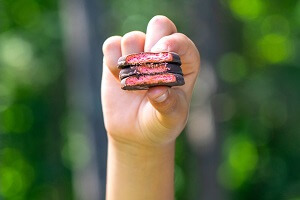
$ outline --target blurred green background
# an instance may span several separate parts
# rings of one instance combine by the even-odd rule
[[[112,35],[122,35],[129,31],[138,30],[145,31],[148,21],[155,15],[160,14],[165,15],[175,22],[179,31],[189,36],[196,44],[200,51],[202,59],[201,72],[195,89],[189,123],[177,142],[176,153],[176,176],[175,183],[177,200],[218,199],[300,200],[300,61],[299,57],[300,39],[300,0],[279,1],[245,0],[167,0],[163,1],[129,0],[90,0],[64,0],[60,1],[46,0],[0,0],[0,199],[11,200],[104,199],[105,191],[106,149],[107,142],[103,126],[99,94],[100,88],[102,52],[101,45],[106,38]]]

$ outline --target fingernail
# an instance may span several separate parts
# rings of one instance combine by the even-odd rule
[[[155,98],[155,101],[159,103],[164,102],[168,97],[170,92],[168,88],[168,90],[166,92],[159,96],[160,97]]]

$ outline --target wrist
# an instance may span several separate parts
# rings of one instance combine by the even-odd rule
[[[152,199],[161,200],[168,199],[172,200],[174,193],[174,151],[175,147],[174,142],[163,145],[155,146],[149,146],[122,142],[109,138],[108,147],[107,185],[107,199],[111,200],[120,199],[129,200]]]
[[[138,162],[139,164],[144,161],[147,160],[147,162],[160,162],[164,161],[166,162],[170,162],[174,159],[175,147],[175,141],[170,142],[168,143],[157,145],[148,145],[136,143],[125,141],[116,140],[113,138],[109,137],[108,140],[108,147],[109,157],[116,161],[122,163],[120,164],[131,165],[136,163],[134,162]]]

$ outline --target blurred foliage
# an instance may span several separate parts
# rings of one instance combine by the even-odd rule
[[[295,200],[300,199],[300,159],[300,125],[299,121],[300,105],[300,68],[299,64],[300,0],[279,1],[247,0],[219,0],[224,17],[220,28],[225,32],[223,38],[226,48],[214,66],[222,89],[214,98],[218,102],[217,123],[222,133],[222,159],[217,172],[218,181],[224,190],[229,199],[250,199],[273,200],[280,199]],[[84,149],[84,139],[76,135],[66,143],[64,135],[65,94],[66,80],[62,46],[62,34],[59,13],[58,1],[44,0],[0,0],[0,199],[16,200],[27,199],[73,199],[71,168],[83,162],[68,157],[69,143],[73,150]],[[193,7],[196,1],[190,0],[186,1],[172,0],[163,1],[129,0],[106,0],[104,15],[110,23],[106,26],[108,35],[116,34],[121,35],[133,30],[145,31],[148,20],[156,14],[164,14],[173,20],[180,31],[195,39],[198,35],[192,35],[193,24],[189,23],[182,12],[192,10],[197,13],[197,7]],[[182,134],[177,142],[175,171],[176,199],[197,199],[194,193],[201,188],[194,175],[196,158],[189,148],[186,138]]]
[[[237,31],[242,37],[230,45],[232,49],[220,58],[217,70],[221,83],[225,88],[221,96],[226,97],[226,101],[221,102],[222,115],[224,115],[221,125],[225,133],[223,148],[223,161],[219,167],[218,175],[221,185],[230,193],[231,199],[300,199],[300,177],[298,171],[300,167],[299,157],[300,153],[300,126],[298,120],[300,97],[299,89],[300,83],[300,72],[298,52],[299,52],[299,15],[300,1],[283,1],[241,0],[227,0],[222,2],[223,8],[229,11],[232,17],[231,22],[235,28],[226,31],[230,32]]]
[[[49,0],[0,0],[0,7],[0,199],[14,200],[29,199],[70,199],[72,195],[70,179],[70,171],[62,165],[60,154],[62,140],[60,126],[62,115],[65,109],[64,96],[65,96],[64,63],[62,51],[60,23],[58,12],[58,2]]]

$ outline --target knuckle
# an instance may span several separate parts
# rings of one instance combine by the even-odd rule
[[[189,40],[188,36],[184,35],[186,34],[180,33],[176,33],[175,36],[179,39],[187,41]]]
[[[164,43],[164,44],[166,47],[168,51],[173,51],[176,44],[176,39],[174,38],[169,37],[171,38],[167,38]]]

